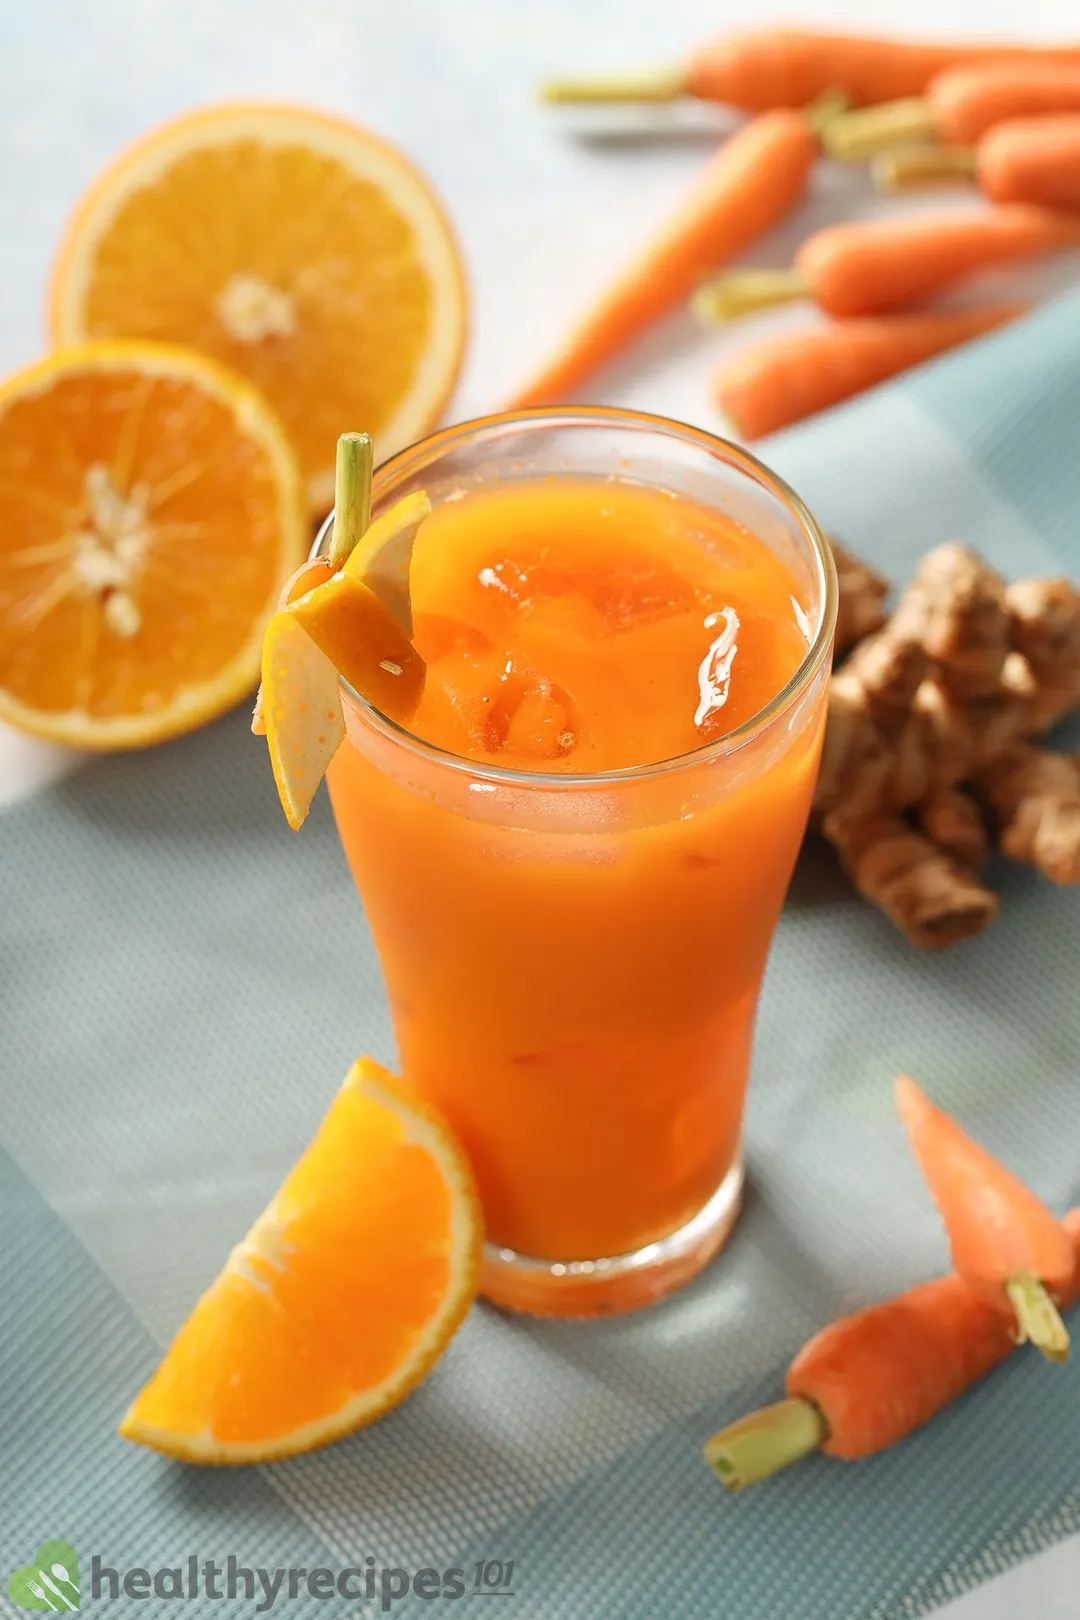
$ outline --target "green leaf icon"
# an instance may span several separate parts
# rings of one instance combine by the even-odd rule
[[[60,1613],[69,1613],[79,1609],[79,1563],[74,1548],[66,1541],[50,1540],[38,1547],[33,1563],[13,1571],[9,1581],[9,1593],[15,1604],[26,1610]]]

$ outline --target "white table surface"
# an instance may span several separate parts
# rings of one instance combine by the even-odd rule
[[[689,47],[730,27],[761,25],[771,13],[750,0],[384,0],[106,0],[0,0],[0,242],[3,248],[0,372],[28,362],[41,351],[42,287],[61,223],[81,189],[113,151],[151,124],[202,100],[256,96],[290,98],[342,110],[397,140],[435,179],[457,224],[469,265],[474,302],[473,341],[452,414],[459,419],[492,408],[542,356],[567,320],[664,214],[729,121],[709,107],[661,118],[663,137],[645,143],[611,138],[642,124],[623,112],[559,114],[536,106],[533,88],[545,76],[677,61]],[[784,0],[777,13],[785,19],[914,33],[1065,37],[1080,34],[1077,0],[870,0]],[[676,316],[601,379],[596,396],[716,427],[708,383],[722,352],[739,335],[701,334],[686,316]],[[1074,1538],[959,1596],[940,1612],[945,1620],[1072,1620],[1080,1611],[1080,1539]],[[825,170],[809,205],[754,257],[781,264],[805,231],[833,219],[901,206],[876,200],[859,178]],[[0,803],[31,794],[80,762],[78,756],[0,728]],[[1064,272],[1049,267],[1009,279],[1032,295],[1054,289]],[[807,316],[786,311],[767,318],[776,326]]]

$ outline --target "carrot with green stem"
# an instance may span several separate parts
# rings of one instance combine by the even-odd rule
[[[792,1362],[785,1381],[786,1399],[737,1421],[709,1439],[704,1456],[724,1486],[733,1492],[762,1480],[817,1450],[844,1460],[860,1460],[896,1444],[924,1424],[1006,1358],[1017,1342],[1009,1320],[954,1274],[921,1284],[902,1295],[837,1321],[813,1338]],[[1073,1209],[1061,1223],[1073,1256],[1073,1271],[1062,1297],[1067,1305],[1080,1299],[1080,1209]]]
[[[843,161],[859,161],[899,145],[936,141],[951,145],[971,145],[997,124],[1019,117],[1038,117],[1080,111],[1080,61],[1008,60],[954,67],[932,78],[922,97],[909,97],[836,115],[822,130],[827,154]]]
[[[790,271],[739,271],[702,286],[694,300],[694,310],[706,324],[717,324],[756,309],[811,298],[823,312],[835,318],[883,314],[930,298],[979,271],[1014,264],[1080,246],[1080,218],[1020,203],[973,212],[969,210],[839,224],[818,231],[801,243]]]
[[[1020,203],[1080,211],[1080,110],[1071,114],[1008,120],[994,126],[975,146],[911,146],[880,154],[872,163],[872,174],[879,189],[892,192],[943,180],[972,179],[989,200],[1003,204]]]
[[[803,195],[819,147],[810,120],[800,113],[779,111],[753,120],[730,137],[713,157],[676,214],[573,329],[553,358],[509,403],[515,409],[566,401],[596,371],[659,318],[683,303],[707,271],[732,259],[787,215]]]
[[[932,1103],[912,1079],[902,1075],[896,1082],[896,1102],[917,1159],[947,1230],[955,1271],[978,1296],[1015,1322],[1021,1342],[1033,1342],[1049,1360],[1067,1360],[1070,1339],[1053,1299],[1067,1291],[1077,1269],[1074,1246],[1066,1226],[1024,1184],[962,1130],[958,1123]]]
[[[755,343],[724,363],[716,382],[715,399],[743,439],[753,440],[836,404],[952,348],[978,337],[1024,312],[1022,305],[1008,305],[969,310],[878,317],[832,322]]]
[[[842,91],[856,107],[919,95],[938,72],[961,63],[1016,59],[1028,62],[1059,61],[1080,63],[1080,44],[1025,46],[1007,42],[935,41],[780,27],[731,34],[702,47],[679,67],[629,75],[559,81],[543,86],[544,99],[555,102],[671,101],[685,96],[720,102],[747,112],[805,107],[829,90]]]

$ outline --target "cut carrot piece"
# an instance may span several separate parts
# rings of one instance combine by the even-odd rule
[[[214,1464],[264,1463],[318,1447],[375,1420],[403,1400],[441,1356],[476,1295],[482,1239],[479,1205],[470,1167],[443,1120],[370,1058],[356,1062],[307,1150],[181,1328],[149,1384],[139,1394],[119,1428],[124,1437],[185,1461]]]
[[[902,1075],[895,1084],[896,1103],[915,1154],[944,1223],[956,1271],[971,1288],[1001,1311],[1017,1317],[1022,1339],[1030,1338],[1052,1359],[1066,1359],[1069,1338],[1046,1291],[1061,1293],[1069,1286],[1076,1268],[1075,1250],[1065,1227],[1037,1196],[985,1149],[971,1139],[949,1115],[934,1105],[912,1079]]]

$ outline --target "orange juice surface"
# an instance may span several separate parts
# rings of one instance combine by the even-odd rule
[[[412,575],[415,641],[429,668],[412,735],[479,768],[454,768],[377,727],[348,704],[348,736],[330,768],[330,788],[343,842],[367,910],[386,978],[404,1072],[450,1118],[475,1162],[491,1241],[551,1261],[625,1254],[678,1229],[710,1199],[737,1155],[754,1011],[768,945],[808,814],[822,727],[824,678],[801,704],[738,749],[650,772],[632,771],[701,751],[758,714],[788,683],[807,653],[806,618],[792,573],[770,548],[723,516],[685,498],[625,481],[557,476],[495,485],[439,504],[418,535]],[[483,774],[486,766],[528,775],[508,780]],[[583,784],[564,778],[625,772]]]

